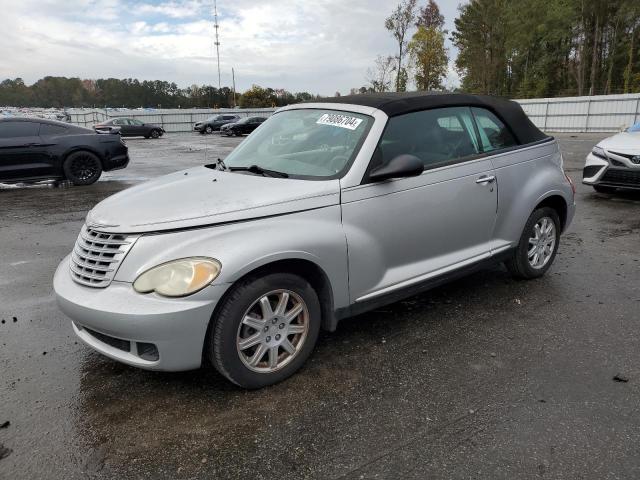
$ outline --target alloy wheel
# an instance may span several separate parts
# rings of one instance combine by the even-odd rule
[[[245,313],[238,329],[236,341],[237,350],[241,360],[246,367],[255,372],[264,373],[272,373],[282,368],[291,362],[301,350],[309,331],[309,311],[303,299],[293,291],[281,289],[272,291],[255,300]]]
[[[96,174],[97,170],[95,159],[93,156],[87,154],[75,156],[72,161],[70,166],[70,170],[73,174],[76,179],[84,181],[92,178]]]
[[[528,262],[533,269],[542,269],[549,261],[552,257],[556,246],[556,227],[554,221],[549,217],[546,216],[539,219],[534,226],[533,231],[533,237],[529,238],[527,253]]]

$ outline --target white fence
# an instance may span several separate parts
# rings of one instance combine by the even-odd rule
[[[630,126],[640,121],[640,94],[623,94],[619,95],[610,95],[516,100],[535,124],[543,131],[554,132],[614,132]]]
[[[258,116],[268,117],[276,110],[272,108],[263,109],[157,109],[150,110],[138,109],[69,109],[65,112],[70,116],[70,122],[82,126],[90,127],[109,118],[123,117],[139,119],[144,122],[160,125],[168,132],[191,132],[195,123],[206,119],[213,115],[231,113],[241,117]]]
[[[640,121],[640,94],[632,94],[535,99],[516,99],[530,118],[541,130],[551,132],[616,132]],[[136,118],[149,123],[155,123],[164,127],[167,132],[186,132],[192,130],[193,124],[216,114],[233,113],[242,117],[249,116],[268,116],[275,112],[273,108],[258,109],[176,109],[154,110],[98,109],[67,109],[71,123],[89,127],[108,118],[121,117]]]

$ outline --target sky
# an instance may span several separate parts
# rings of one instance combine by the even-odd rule
[[[0,0],[0,79],[22,77],[28,85],[47,75],[87,78],[131,78],[174,81],[181,87],[197,84],[217,85],[217,71],[213,41],[213,0]],[[398,49],[395,41],[384,27],[384,22],[399,0],[218,0],[222,86],[231,84],[231,68],[235,68],[237,90],[242,91],[253,85],[329,95],[365,85],[367,72],[378,54],[391,55]],[[436,0],[446,21],[445,28],[451,32],[459,0]],[[455,87],[460,82],[451,64],[445,85]],[[452,63],[456,53],[454,47],[446,40]]]

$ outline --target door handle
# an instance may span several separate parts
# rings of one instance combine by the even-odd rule
[[[476,183],[479,184],[489,184],[495,182],[496,178],[496,177],[492,175],[488,176],[484,175],[476,179]]]

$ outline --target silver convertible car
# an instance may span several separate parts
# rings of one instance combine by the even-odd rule
[[[241,387],[258,388],[286,379],[302,366],[314,348],[320,329],[335,330],[339,320],[420,292],[493,262],[504,262],[515,277],[529,279],[542,276],[551,266],[559,246],[560,234],[571,221],[575,210],[573,185],[563,171],[562,157],[556,141],[537,130],[516,103],[490,97],[448,94],[434,95],[413,93],[350,96],[281,108],[222,161],[174,173],[125,190],[99,203],[88,215],[71,254],[62,261],[55,275],[54,286],[59,306],[71,319],[75,334],[86,344],[110,358],[145,369],[177,371],[197,368],[209,360],[223,376]]]

